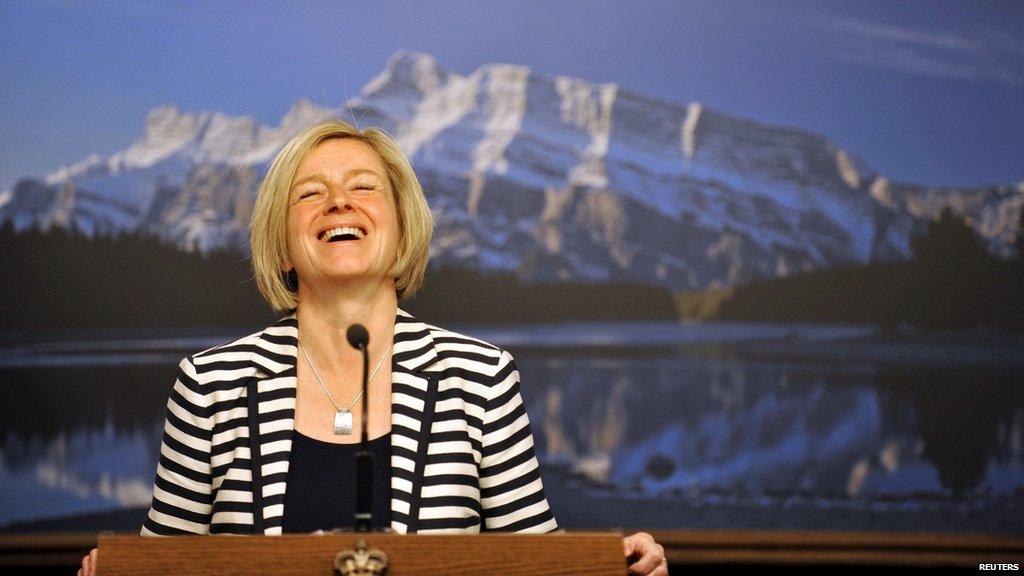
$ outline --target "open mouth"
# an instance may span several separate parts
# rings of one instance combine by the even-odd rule
[[[357,240],[362,239],[367,234],[364,230],[354,227],[339,227],[325,231],[319,236],[319,240],[326,242],[337,242]]]

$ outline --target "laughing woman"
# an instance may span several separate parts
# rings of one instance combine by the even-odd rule
[[[268,329],[183,359],[169,402],[151,509],[142,529],[143,535],[301,533],[353,524],[355,485],[353,463],[359,428],[366,422],[374,466],[374,524],[401,533],[551,532],[558,529],[545,496],[515,364],[509,353],[487,343],[423,323],[400,309],[397,302],[413,295],[423,282],[434,224],[421,187],[406,157],[382,130],[359,130],[342,121],[329,120],[307,128],[289,141],[274,160],[259,191],[251,223],[251,255],[258,287],[270,305],[287,316]],[[623,540],[632,574],[667,574],[663,549],[642,532]],[[359,322],[369,331],[368,415],[362,410],[361,353],[346,342],[346,329]],[[81,574],[93,573],[96,553],[84,558]]]

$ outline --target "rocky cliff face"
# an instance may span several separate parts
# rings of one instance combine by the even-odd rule
[[[997,253],[1009,254],[1024,196],[1024,184],[974,189],[932,188],[892,182],[819,135],[730,116],[697,103],[666,102],[611,85],[594,85],[578,79],[533,74],[526,66],[486,65],[466,77],[443,69],[430,55],[400,52],[356,99],[332,110],[300,100],[275,128],[217,113],[182,113],[171,105],[152,110],[140,140],[108,158],[93,157],[53,172],[43,180],[25,179],[0,196],[0,217],[20,227],[74,226],[91,234],[144,229],[190,249],[245,248],[247,221],[259,178],[278,149],[301,127],[334,115],[386,128],[413,160],[439,222],[434,261],[516,272],[526,280],[636,281],[680,290],[725,285],[819,267],[908,256],[910,238],[947,205],[965,216]]]

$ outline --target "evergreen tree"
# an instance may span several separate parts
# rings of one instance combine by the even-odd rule
[[[929,223],[927,233],[911,240],[911,247],[914,259],[930,268],[944,269],[970,267],[986,263],[991,257],[984,242],[970,226],[949,207],[943,209],[938,220]]]

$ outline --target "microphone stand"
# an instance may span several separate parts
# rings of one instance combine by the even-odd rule
[[[355,532],[371,532],[373,528],[372,514],[373,464],[373,456],[369,449],[368,440],[368,416],[369,412],[368,375],[368,350],[369,334],[365,327],[359,324],[354,324],[348,328],[346,335],[349,343],[362,352],[362,404],[363,408],[360,447],[356,454],[356,489]]]

